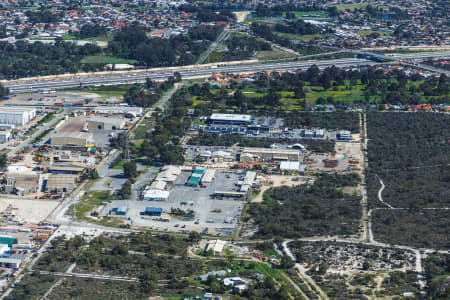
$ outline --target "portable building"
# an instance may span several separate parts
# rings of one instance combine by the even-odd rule
[[[152,207],[146,207],[143,213],[144,215],[153,216],[161,216],[162,214],[162,208]]]

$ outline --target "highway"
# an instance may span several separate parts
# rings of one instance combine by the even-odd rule
[[[149,69],[145,70],[122,72],[124,71],[110,72],[103,72],[87,74],[72,74],[69,76],[58,76],[27,78],[9,81],[3,81],[3,85],[9,88],[11,93],[30,92],[37,91],[43,89],[58,89],[71,88],[83,86],[119,84],[144,82],[147,77],[153,80],[164,80],[176,71],[180,72],[181,76],[185,79],[209,77],[214,74],[220,74],[229,73],[238,74],[268,71],[285,71],[301,69],[306,69],[313,65],[317,65],[320,68],[325,68],[334,65],[338,67],[354,67],[371,65],[375,65],[380,63],[364,59],[354,58],[342,58],[344,59],[320,60],[298,61],[271,63],[263,63],[259,62],[251,63],[247,62],[239,63],[220,63],[212,65],[194,65],[179,67]],[[450,57],[450,51],[440,52],[405,54],[400,54],[395,56],[375,55],[385,58],[389,58],[396,62],[402,62],[408,60],[431,58],[439,58]]]
[[[75,74],[70,78],[39,79],[18,81],[7,81],[2,84],[9,88],[11,93],[30,92],[42,89],[60,89],[84,86],[120,84],[129,83],[144,82],[147,77],[153,80],[164,80],[168,77],[173,75],[174,71],[178,71],[184,79],[208,77],[214,74],[229,73],[237,74],[270,71],[284,71],[300,69],[306,69],[315,64],[320,68],[325,68],[334,65],[341,67],[345,67],[367,65],[375,65],[377,63],[364,59],[347,58],[342,59],[315,61],[290,62],[284,63],[252,64],[217,66],[191,66],[181,67],[175,70],[173,68],[153,71],[151,69],[145,72],[115,73],[111,72],[110,75],[102,75],[76,76]]]

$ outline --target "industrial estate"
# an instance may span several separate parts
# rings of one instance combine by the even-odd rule
[[[445,1],[276,1],[46,1],[0,1],[0,299],[206,299],[210,300],[327,299],[450,299],[450,153],[449,4]]]

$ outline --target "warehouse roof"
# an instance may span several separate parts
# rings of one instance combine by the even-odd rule
[[[46,185],[47,189],[51,190],[58,189],[68,188],[72,187],[75,183],[75,176],[70,174],[62,174],[54,175],[56,174],[51,174],[48,179]]]
[[[78,164],[74,163],[70,164],[62,163],[63,164],[55,163],[53,165],[49,166],[49,170],[56,171],[71,171],[82,172],[85,168],[85,166]]]
[[[248,185],[252,186],[254,184],[256,176],[256,172],[252,171],[248,171],[246,174],[244,179],[243,182],[244,185]]]
[[[157,190],[147,190],[144,195],[144,198],[152,198],[167,199],[170,194],[170,192],[169,191]]]
[[[190,185],[198,185],[200,181],[201,177],[199,177],[191,176],[188,181],[187,184]]]
[[[11,107],[2,106],[1,112],[12,113],[19,113],[35,111],[37,110],[35,108],[19,107],[21,108]]]
[[[193,174],[203,174],[205,171],[206,170],[202,168],[198,168],[194,170],[193,169]]]
[[[113,118],[94,116],[96,117],[89,117],[87,120],[87,121],[103,123],[110,124],[117,127],[118,128],[122,127],[124,125],[125,121],[123,118]]]
[[[149,212],[162,213],[162,208],[152,207],[146,207],[145,210],[145,212]]]
[[[201,180],[201,182],[205,182],[209,183],[213,181],[215,174],[216,171],[213,169],[207,169],[204,174]]]
[[[211,121],[212,120],[216,120],[233,121],[238,121],[247,122],[251,121],[251,117],[250,115],[236,114],[229,114],[219,113],[215,113],[210,116]]]
[[[210,241],[208,243],[206,248],[207,252],[209,250],[213,250],[214,253],[221,253],[223,250],[227,242],[225,241],[220,240],[216,239],[218,240]]]
[[[9,236],[0,236],[0,244],[6,244],[10,247],[15,243],[17,243],[17,239]]]
[[[112,112],[119,113],[127,113],[131,112],[132,113],[136,113],[141,114],[143,110],[141,107],[120,106],[101,106],[95,108],[95,112],[98,113]]]
[[[244,148],[243,151],[245,153],[259,153],[278,154],[290,154],[299,155],[299,151],[297,150],[291,150],[279,149],[261,148]]]
[[[181,172],[181,168],[178,166],[171,165],[167,165],[162,168],[162,171],[166,172],[170,174],[174,174],[179,175]]]
[[[298,161],[282,161],[280,164],[280,169],[283,170],[298,171],[300,168],[300,162]]]
[[[167,182],[160,180],[155,180],[155,182],[154,180],[150,186],[150,189],[155,190],[164,190],[167,184]]]

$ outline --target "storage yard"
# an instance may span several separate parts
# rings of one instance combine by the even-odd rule
[[[180,173],[175,182],[168,187],[169,197],[165,200],[157,201],[159,200],[147,201],[149,200],[133,201],[128,200],[122,201],[113,201],[104,207],[101,212],[100,216],[109,216],[114,215],[110,213],[115,208],[119,208],[126,207],[120,211],[126,211],[124,215],[116,214],[115,215],[128,221],[133,225],[149,227],[154,229],[176,231],[206,231],[213,234],[227,235],[233,233],[238,221],[245,202],[246,198],[235,198],[223,196],[213,196],[217,191],[230,192],[230,194],[239,190],[238,182],[245,178],[245,173],[239,171],[235,172],[222,170],[215,170],[214,178],[209,184],[192,186],[186,185],[192,175],[192,171],[184,171]],[[159,208],[163,211],[160,216],[156,215],[149,215],[144,213],[148,207]],[[176,215],[170,213],[178,209],[184,212]],[[193,215],[189,214],[192,209]],[[208,170],[208,174],[213,173]]]

